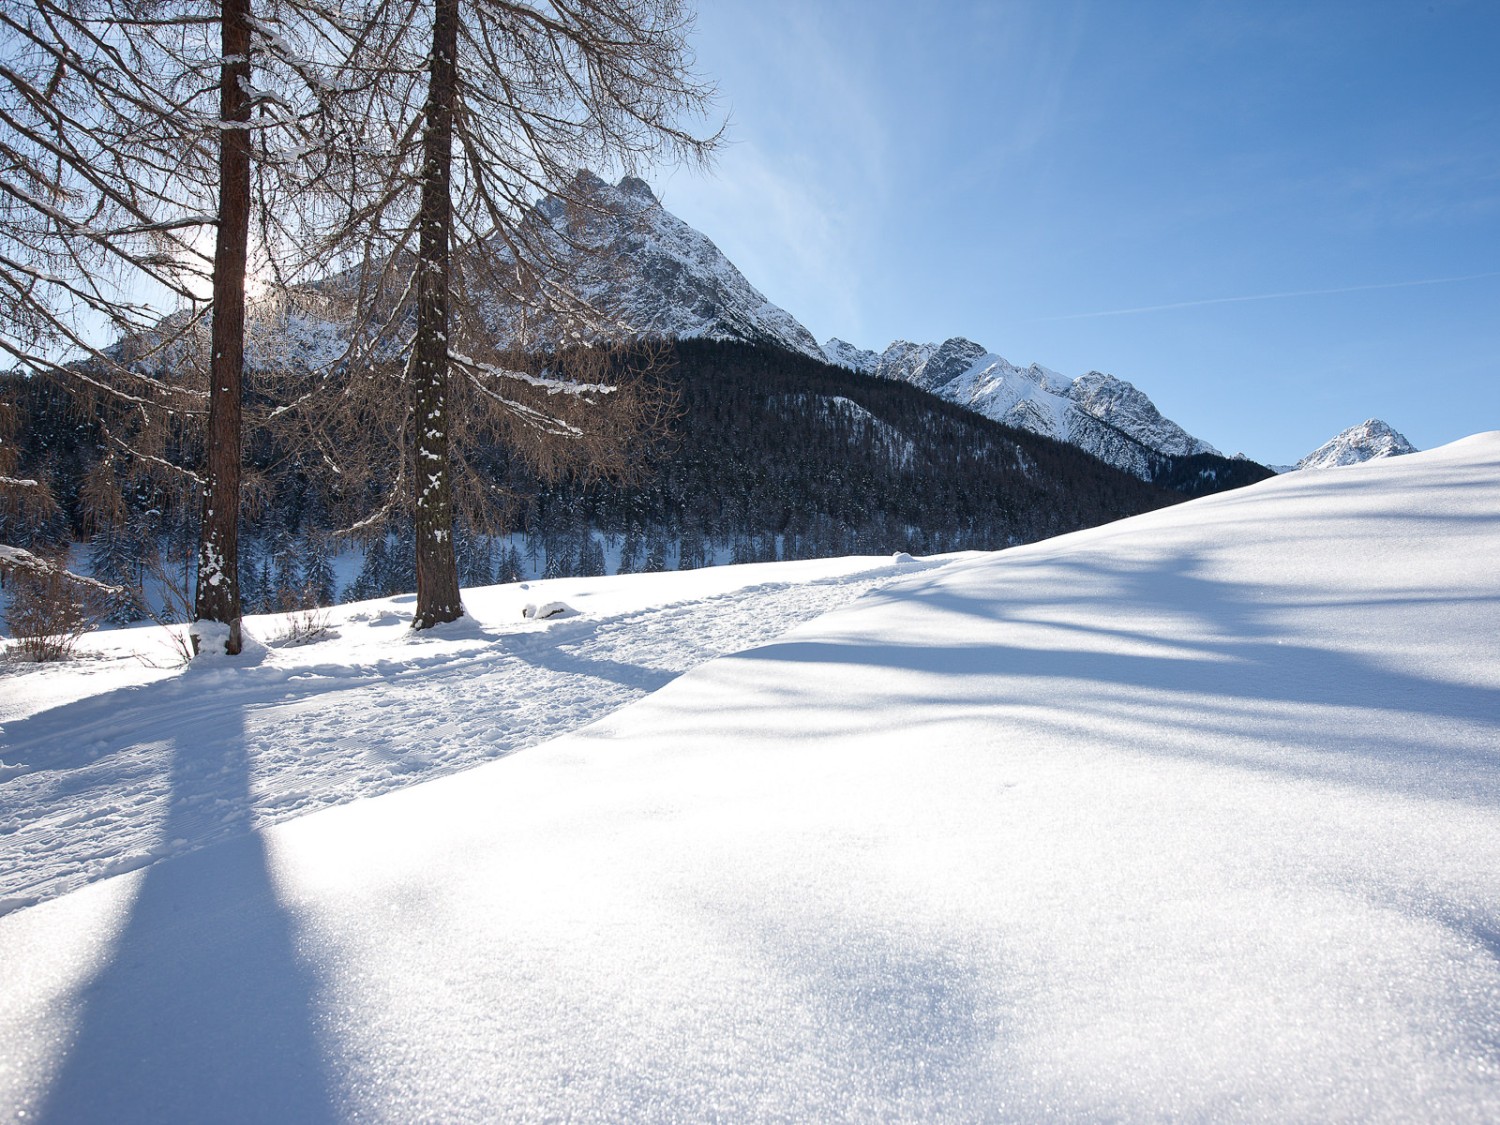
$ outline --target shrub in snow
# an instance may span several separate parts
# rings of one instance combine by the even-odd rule
[[[332,628],[330,616],[325,608],[312,606],[291,612],[287,617],[283,631],[269,642],[273,647],[294,647],[336,637],[338,633]]]
[[[45,573],[17,572],[6,613],[6,622],[14,642],[8,653],[12,659],[27,662],[45,662],[67,660],[81,635],[97,627],[102,606],[82,588],[56,570]]]

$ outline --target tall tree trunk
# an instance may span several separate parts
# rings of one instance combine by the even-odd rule
[[[435,0],[429,88],[425,110],[417,301],[417,332],[410,374],[414,461],[412,475],[415,492],[415,551],[417,598],[413,628],[422,629],[463,616],[453,539],[453,511],[449,447],[448,360],[449,338],[449,249],[451,230],[452,125],[455,98],[458,0]]]
[[[220,162],[219,209],[214,267],[206,482],[203,499],[194,618],[228,625],[225,651],[232,655],[241,652],[241,608],[238,581],[238,540],[241,463],[241,409],[250,190],[250,100],[251,0],[223,0],[221,11]]]

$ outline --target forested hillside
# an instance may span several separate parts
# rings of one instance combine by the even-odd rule
[[[998,548],[1082,528],[1172,503],[1182,494],[1152,487],[1063,443],[1006,427],[908,384],[850,372],[772,347],[690,339],[655,357],[656,377],[676,400],[671,430],[643,450],[635,477],[622,483],[572,476],[547,483],[501,446],[479,451],[493,490],[495,523],[459,529],[458,549],[465,585],[524,577],[693,567],[715,563],[905,550],[915,553]],[[5,387],[23,472],[47,483],[52,501],[2,515],[4,540],[45,549],[86,541],[88,567],[105,578],[137,586],[151,569],[186,584],[195,536],[196,502],[189,479],[154,462],[126,458],[70,382],[10,378]],[[409,539],[397,516],[353,536],[336,535],[370,514],[368,499],[384,492],[383,480],[351,481],[305,451],[285,448],[272,427],[250,432],[241,575],[250,609],[410,590]],[[1255,480],[1257,466],[1214,458],[1164,462],[1162,481],[1190,494]],[[341,590],[328,560],[353,542],[366,548],[363,572]],[[163,463],[196,464],[192,438],[183,437],[181,448],[160,449]]]

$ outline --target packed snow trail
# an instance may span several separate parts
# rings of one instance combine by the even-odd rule
[[[609,580],[569,579],[465,592],[470,617],[426,634],[410,634],[409,596],[329,610],[331,637],[313,644],[258,652],[232,664],[209,659],[170,674],[119,656],[122,646],[154,644],[162,660],[169,650],[158,630],[111,631],[88,639],[98,658],[86,666],[97,678],[139,681],[3,724],[0,738],[0,912],[316,809],[374,795],[508,754],[578,728],[651,691],[706,660],[772,639],[799,623],[929,564],[865,558],[815,561],[784,567],[757,565]],[[13,669],[0,683],[20,697],[31,683],[67,677],[70,667]],[[525,621],[522,607],[552,600],[581,608],[581,614],[542,621]],[[273,631],[286,622],[251,618],[250,627]]]
[[[1500,1112],[1500,433],[1350,469],[1307,471],[1097,529],[912,575],[756,647],[709,661],[583,729],[531,750],[384,795],[302,816],[0,916],[0,1118],[52,1121],[764,1121],[1187,1120],[1495,1122]]]

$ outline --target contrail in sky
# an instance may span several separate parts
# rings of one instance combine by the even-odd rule
[[[1459,276],[1353,286],[1203,299],[1147,306],[1037,318],[1044,321],[1053,321],[1121,316],[1221,304],[1260,301],[1309,296],[1341,294],[1354,292],[1427,286],[1491,278],[1500,276],[1500,270]]]

